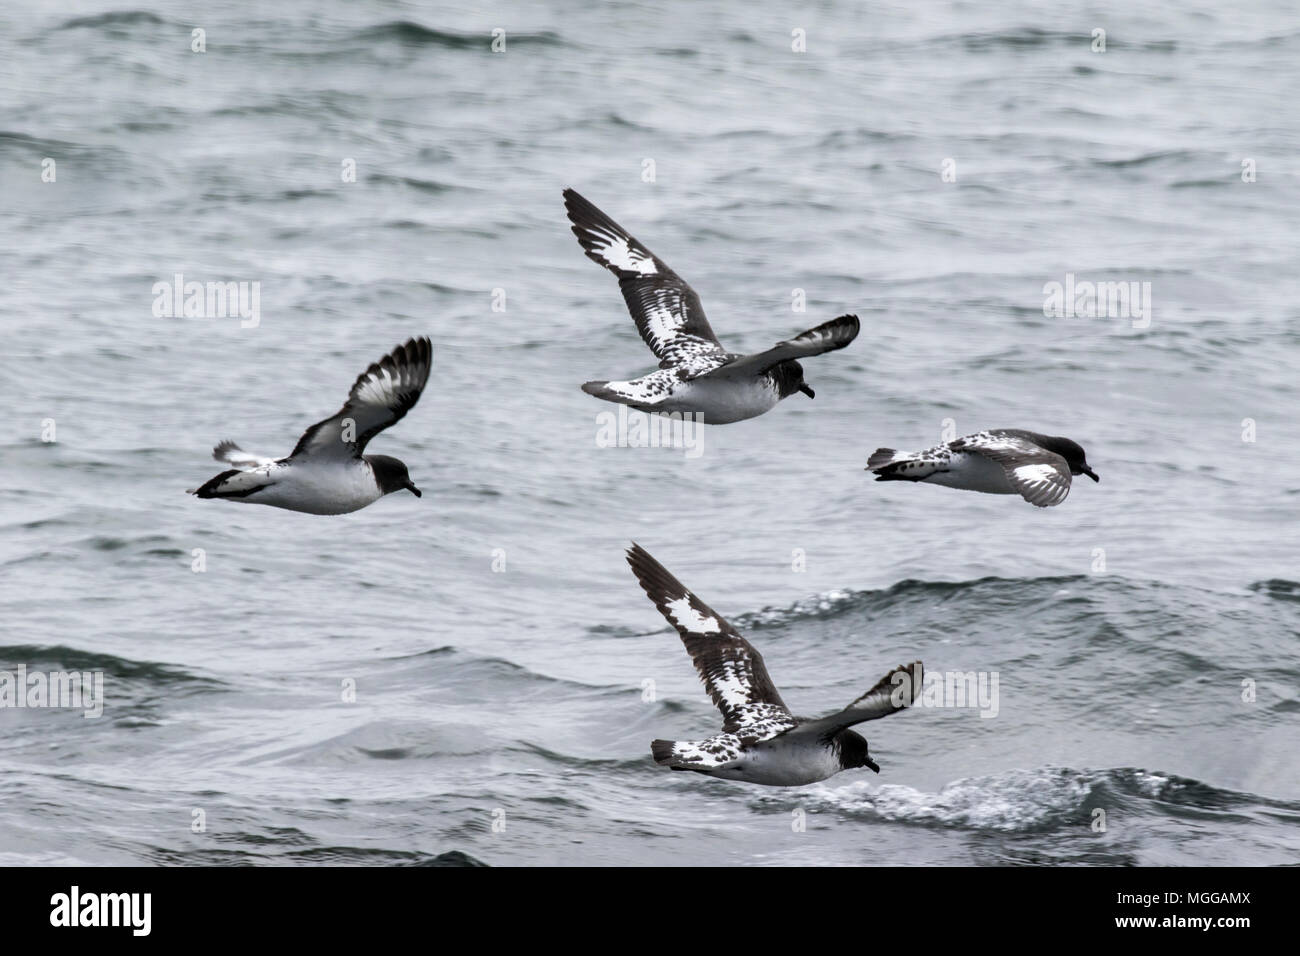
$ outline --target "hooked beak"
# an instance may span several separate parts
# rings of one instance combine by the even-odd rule
[[[804,393],[811,399],[815,398],[815,393],[813,389],[806,384],[802,384],[798,390]]]
[[[414,483],[408,480],[404,487],[413,493],[417,498],[422,497],[422,493],[414,484]]]
[[[876,773],[879,774],[880,770],[878,765],[868,756],[865,759],[866,762],[864,765]]]
[[[1088,467],[1081,468],[1081,473],[1086,475],[1090,477],[1095,482],[1099,482],[1099,476]]]

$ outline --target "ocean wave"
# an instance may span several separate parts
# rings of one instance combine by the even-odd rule
[[[1090,31],[1064,31],[1025,26],[992,31],[963,33],[950,33],[924,40],[922,46],[961,47],[968,51],[980,53],[1058,48],[1077,48],[1083,51],[1089,50],[1092,38]],[[1176,41],[1165,39],[1143,41],[1125,41],[1121,38],[1108,36],[1107,43],[1109,47],[1148,52],[1175,52],[1179,46]]]
[[[391,41],[414,46],[434,46],[449,49],[489,49],[492,39],[490,33],[458,33],[427,27],[413,21],[401,20],[388,22],[363,29],[353,36],[357,39],[372,41]],[[525,43],[531,45],[564,45],[561,39],[556,33],[544,32],[515,34],[507,32],[507,44]]]
[[[414,654],[385,658],[386,662],[399,664],[403,679],[423,685],[430,676],[425,672],[431,668],[455,681],[456,685],[468,692],[481,684],[487,694],[496,693],[494,689],[506,684],[517,685],[521,682],[586,691],[621,690],[625,689],[599,686],[547,675],[505,658],[476,655],[452,646],[443,646]]]
[[[1221,815],[1261,806],[1294,818],[1300,814],[1300,803],[1278,801],[1219,788],[1177,775],[1135,768],[1084,770],[1058,767],[1013,770],[953,781],[934,794],[905,786],[858,781],[841,788],[820,785],[804,803],[808,810],[835,812],[862,819],[966,830],[1024,833],[1091,827],[1096,808],[1110,813],[1192,817],[1208,812]]]
[[[1248,586],[1248,590],[1279,600],[1294,602],[1300,603],[1300,583],[1282,579],[1270,579],[1264,581],[1254,582]]]
[[[190,684],[198,688],[217,688],[223,686],[222,682],[213,678],[197,675],[176,666],[157,662],[132,660],[108,654],[93,652],[61,645],[0,645],[0,669],[7,669],[21,664],[26,665],[29,672],[44,670],[59,670],[74,671],[103,670],[106,677],[130,680],[139,680],[162,685]]]
[[[267,851],[216,849],[180,850],[153,846],[148,852],[151,862],[161,865],[245,866],[254,864],[317,865],[386,865],[424,867],[483,867],[487,864],[459,850],[446,851],[435,855],[418,851],[375,847],[323,846],[277,851],[278,847],[270,846]],[[229,834],[231,840],[252,840],[248,834]]]
[[[111,32],[125,32],[132,28],[143,26],[158,26],[169,22],[160,16],[148,10],[120,10],[91,15],[79,16],[65,21],[53,29],[57,30],[86,29],[101,29]]]
[[[904,579],[887,588],[866,590],[832,589],[783,607],[767,607],[755,612],[737,615],[735,625],[759,629],[767,627],[783,627],[801,620],[820,620],[860,611],[877,612],[908,604],[935,602],[977,596],[986,610],[989,592],[1001,593],[1011,600],[1022,602],[1028,597],[1051,595],[1069,586],[1085,583],[1105,587],[1123,587],[1123,578],[1102,578],[1086,575],[1064,575],[1033,578],[1005,578],[994,576],[955,582]]]
[[[380,173],[372,173],[367,177],[367,181],[374,184],[395,185],[406,187],[425,194],[436,195],[453,191],[458,187],[434,180],[407,176],[391,175]]]

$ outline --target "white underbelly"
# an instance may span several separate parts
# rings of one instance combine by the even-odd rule
[[[381,497],[369,467],[362,462],[344,469],[315,468],[303,464],[283,466],[283,476],[264,490],[243,500],[310,514],[328,515],[348,513],[361,509]]]
[[[750,747],[740,762],[715,775],[760,784],[778,786],[798,786],[823,781],[841,770],[838,757],[830,748],[810,744],[806,737],[794,738],[783,735]]]
[[[1016,493],[1009,483],[1003,466],[982,456],[959,452],[954,454],[946,469],[935,473],[924,479],[928,483],[967,490],[998,494],[1012,494]]]
[[[766,378],[754,378],[739,382],[722,378],[706,377],[683,383],[670,398],[656,406],[656,410],[701,413],[705,424],[724,424],[749,419],[767,412],[780,401],[778,391]]]

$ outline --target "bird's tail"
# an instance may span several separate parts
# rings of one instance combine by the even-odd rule
[[[676,751],[679,744],[685,742],[657,739],[651,742],[651,753],[657,765],[668,766],[675,771],[693,771],[707,774],[708,770],[703,768],[681,765],[677,763],[678,757]]]
[[[652,756],[656,763],[661,765],[671,763],[674,758],[673,754],[675,742],[670,740],[657,739],[652,741],[651,746]]]
[[[588,381],[581,386],[582,390],[586,393],[605,400],[617,402],[621,401],[620,397],[615,394],[612,390],[608,388],[609,383],[606,381]]]
[[[873,471],[891,463],[901,455],[895,449],[889,448],[879,448],[870,455],[866,468]]]
[[[886,448],[879,448],[869,457],[866,469],[875,473],[877,481],[906,480],[918,481],[924,476],[917,473],[907,474],[907,468],[913,461],[913,457],[908,453]]]
[[[699,741],[679,741],[656,739],[651,742],[651,752],[656,763],[661,766],[666,766],[675,771],[688,771],[711,775],[721,768],[733,765],[740,755],[736,753],[710,752],[710,748],[722,738],[731,736],[724,733]]]
[[[247,498],[271,484],[264,474],[236,469],[232,469],[218,474],[198,488],[188,491],[200,498],[227,498],[240,499]]]
[[[656,406],[667,397],[667,389],[647,389],[646,382],[651,376],[647,375],[641,379],[625,381],[591,381],[584,383],[581,387],[584,392],[605,401],[621,404],[644,411],[653,412],[657,410]]]

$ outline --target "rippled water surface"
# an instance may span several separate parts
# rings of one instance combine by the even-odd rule
[[[1300,427],[1297,423],[1300,16],[1292,4],[821,4],[795,13],[783,4],[475,5],[285,2],[271,4],[51,3],[0,10],[1,400],[9,427],[0,438],[0,669],[103,671],[107,701],[99,720],[61,709],[0,709],[0,863],[1100,864],[1294,863],[1299,851]],[[855,771],[794,791],[749,787],[654,767],[652,737],[700,738],[719,723],[678,640],[642,594],[621,556],[635,539],[749,636],[798,713],[838,710],[899,661],[999,675],[998,712],[926,707],[863,727],[882,774]],[[816,400],[796,395],[760,419],[706,430],[703,450],[597,447],[598,403],[577,385],[652,368],[612,278],[583,257],[563,215],[561,188],[577,187],[693,283],[726,346],[751,352],[846,311],[863,319],[849,349],[804,363]],[[418,407],[368,449],[406,460],[425,497],[396,495],[348,517],[320,518],[184,495],[217,470],[208,453],[220,438],[283,455],[307,425],[335,410],[356,374],[402,339],[430,335],[438,365]],[[870,481],[862,469],[872,448],[932,445],[950,420],[957,433],[1008,425],[1075,437],[1102,478],[1046,512],[1002,496]],[[260,320],[154,317],[152,287],[174,277],[260,283]],[[1044,317],[1045,283],[1078,279],[1151,282],[1151,319]]]

